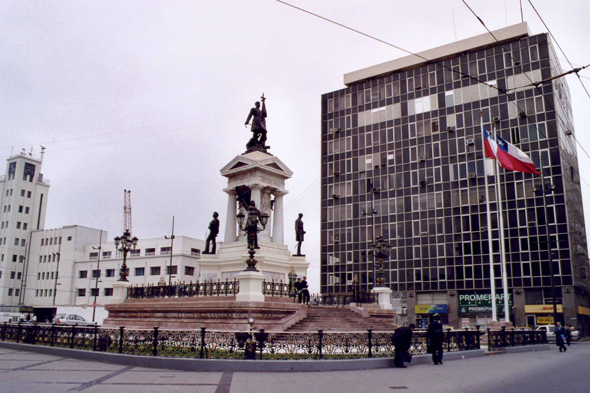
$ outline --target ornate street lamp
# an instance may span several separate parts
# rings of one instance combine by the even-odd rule
[[[257,262],[254,258],[255,253],[255,249],[258,249],[258,241],[257,234],[265,229],[268,222],[269,216],[268,214],[261,212],[256,208],[254,201],[251,201],[248,207],[248,215],[245,221],[246,216],[241,212],[236,216],[237,218],[239,229],[247,234],[248,246],[250,257],[246,262],[248,267],[244,270],[249,271],[257,271],[256,266]]]
[[[123,262],[121,266],[120,273],[120,277],[117,281],[128,282],[127,275],[128,275],[126,262],[127,254],[131,249],[135,249],[138,242],[138,238],[136,237],[131,238],[131,234],[127,228],[122,236],[122,237],[117,236],[114,240],[116,249],[123,253]]]
[[[376,283],[376,287],[385,287],[385,280],[383,270],[383,260],[389,256],[389,251],[392,246],[386,242],[381,236],[376,239],[374,244],[370,244],[371,252],[377,258],[379,263],[377,276]]]

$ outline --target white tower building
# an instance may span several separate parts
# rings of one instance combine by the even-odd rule
[[[49,181],[44,179],[41,171],[42,161],[23,151],[19,154],[8,158],[7,163],[6,174],[0,178],[0,303],[3,307],[3,312],[19,312],[19,306],[23,304],[23,290],[26,286],[25,276],[28,264],[28,256],[32,231],[44,229],[46,210],[49,188]]]

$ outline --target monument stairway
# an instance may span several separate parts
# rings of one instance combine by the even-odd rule
[[[326,332],[341,332],[364,331],[371,329],[375,331],[393,331],[397,326],[393,324],[393,317],[379,317],[375,316],[367,317],[363,317],[347,308],[341,308],[320,306],[318,307],[309,307],[307,311],[307,317],[285,330],[291,332],[316,332],[319,330]]]

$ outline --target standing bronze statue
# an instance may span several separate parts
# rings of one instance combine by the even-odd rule
[[[208,229],[209,227],[209,234],[206,240],[206,245],[205,250],[202,254],[216,254],[216,238],[219,232],[219,227],[220,223],[218,219],[219,214],[217,212],[213,212],[213,219],[210,223]],[[212,243],[212,252],[209,251],[210,243]]]
[[[304,240],[304,234],[306,233],[304,230],[304,224],[302,220],[303,214],[301,213],[300,212],[298,218],[295,222],[295,227],[297,246],[297,252],[296,256],[306,256],[301,254],[301,245]]]
[[[266,120],[267,114],[265,103],[266,98],[265,98],[263,93],[261,97],[262,105],[258,100],[255,104],[255,107],[251,109],[244,125],[248,126],[252,118],[251,130],[253,134],[246,147],[248,152],[257,150],[266,152],[266,148],[270,147],[265,145],[267,138]]]
[[[258,235],[257,237],[258,229],[258,223],[260,220],[260,214],[261,216],[260,210],[256,208],[255,201],[251,200],[248,209],[247,229],[248,237],[248,246],[249,248],[253,247],[255,249],[259,249],[258,242]]]

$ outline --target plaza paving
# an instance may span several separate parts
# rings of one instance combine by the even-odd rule
[[[566,353],[559,353],[554,346],[545,351],[510,354],[487,355],[483,357],[445,362],[441,367],[428,364],[410,366],[406,369],[383,369],[369,370],[295,373],[221,372],[191,372],[154,369],[78,360],[29,352],[0,348],[0,392],[41,392],[45,393],[74,391],[93,392],[148,392],[266,393],[289,392],[299,393],[328,392],[344,393],[405,391],[410,392],[576,392],[590,391],[590,342],[574,343]]]

